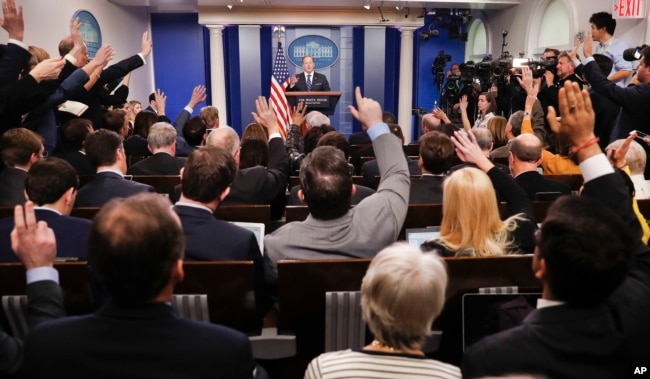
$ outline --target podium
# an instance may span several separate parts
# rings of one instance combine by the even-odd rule
[[[303,102],[308,108],[308,110],[316,110],[326,115],[330,115],[334,114],[335,109],[341,95],[341,92],[329,91],[315,91],[313,92],[284,92],[287,100],[291,107],[295,107],[299,102]]]

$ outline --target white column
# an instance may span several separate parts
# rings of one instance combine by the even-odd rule
[[[400,27],[401,39],[400,62],[398,105],[398,124],[402,127],[404,136],[407,143],[411,142],[412,136],[412,127],[411,123],[412,115],[413,72],[413,31],[417,28],[413,27]]]
[[[211,90],[212,104],[219,110],[219,117],[222,126],[227,124],[227,106],[226,99],[225,72],[223,38],[223,25],[206,25],[210,32],[210,65],[211,81],[210,86]]]

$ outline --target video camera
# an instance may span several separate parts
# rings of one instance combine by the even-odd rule
[[[634,61],[640,59],[642,56],[642,52],[644,48],[648,47],[649,46],[644,44],[640,46],[632,48],[625,49],[623,53],[623,58],[627,61]]]
[[[530,60],[527,62],[523,62],[522,65],[528,66],[531,70],[534,78],[538,78],[544,75],[545,71],[549,71],[553,73],[557,72],[557,67],[558,61],[556,57],[549,58],[540,60]]]
[[[444,50],[440,50],[438,54],[434,60],[432,67],[432,73],[435,79],[434,80],[435,83],[442,84],[444,77],[444,70],[447,62],[451,61],[451,55],[445,54]]]

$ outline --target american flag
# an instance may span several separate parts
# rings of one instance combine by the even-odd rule
[[[289,74],[282,44],[279,37],[277,52],[273,68],[271,83],[271,101],[278,123],[281,135],[286,139],[286,135],[291,123],[291,110],[285,95],[285,90],[289,83]]]

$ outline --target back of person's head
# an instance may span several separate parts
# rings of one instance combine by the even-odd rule
[[[242,142],[248,138],[255,138],[259,139],[263,141],[268,141],[268,132],[266,128],[259,124],[255,123],[249,123],[245,128],[242,134]]]
[[[206,127],[211,127],[217,119],[219,121],[219,114],[218,109],[214,106],[205,106],[200,109],[199,117]]]
[[[495,190],[487,174],[475,168],[463,168],[452,173],[445,181],[443,187],[443,218],[441,224],[441,242],[451,250],[457,251],[459,255],[479,256],[498,255],[504,254],[505,248],[509,246],[508,229],[514,230],[515,224],[508,222],[504,223],[500,218]]]
[[[510,145],[510,151],[517,160],[524,162],[538,162],[542,155],[542,145],[540,140],[533,134],[522,134],[515,138]]]
[[[25,179],[25,190],[29,199],[37,205],[52,204],[59,200],[70,188],[78,189],[79,185],[79,179],[76,171],[67,161],[57,158],[50,158],[41,160],[33,165],[29,170]]]
[[[447,135],[447,136],[452,137],[454,134],[454,132],[459,130],[458,126],[457,128],[453,123],[442,123],[440,126],[440,132]]]
[[[153,101],[155,101],[155,97],[156,93],[154,92],[153,92],[149,95],[148,100],[150,104]]]
[[[183,258],[184,244],[184,237],[178,217],[172,211],[169,200],[157,194],[139,194],[125,199],[111,201],[98,212],[93,221],[88,240],[89,262],[93,269],[93,273],[108,295],[110,300],[120,306],[130,306],[152,302],[171,281],[173,268]]]
[[[616,27],[616,21],[609,12],[598,12],[592,14],[589,20],[590,23],[592,23],[599,29],[604,27],[609,35],[614,35]]]
[[[233,156],[227,151],[218,147],[214,147],[204,146],[192,152],[188,158],[184,167],[182,178],[182,190],[183,196],[191,200],[206,203],[214,201],[232,184],[237,170],[236,164]]]
[[[74,43],[71,37],[67,37],[63,39],[59,43],[58,47],[58,51],[61,57],[62,57],[69,53],[72,49],[74,45]]]
[[[147,142],[150,148],[155,150],[156,149],[164,148],[172,146],[176,141],[177,137],[177,133],[174,127],[170,124],[166,122],[157,122],[151,126],[147,139]]]
[[[240,151],[239,169],[243,169],[260,165],[265,167],[268,163],[269,155],[269,146],[267,141],[254,137],[248,137],[242,141]]]
[[[306,115],[305,120],[305,122],[309,125],[313,127],[317,126],[321,126],[325,125],[330,126],[331,124],[329,117],[318,111],[311,111]]]
[[[520,135],[524,116],[524,111],[519,110],[521,111],[514,112],[511,116],[510,115],[509,122],[511,126],[511,132],[515,137]]]
[[[90,120],[82,118],[75,118],[67,121],[59,128],[64,149],[69,150],[81,150],[85,139],[87,135],[93,132],[92,122]]]
[[[115,109],[105,113],[104,117],[103,128],[109,130],[110,130],[122,135],[125,127],[126,126],[127,116],[125,111],[121,109]]]
[[[432,131],[439,131],[441,127],[441,120],[435,117],[433,114],[429,113],[424,115],[421,120],[422,129],[423,133],[426,133]]]
[[[350,158],[351,152],[351,148],[349,143],[343,134],[337,131],[330,131],[325,134],[318,140],[317,147],[324,146],[333,146],[337,148],[343,152],[346,159]]]
[[[196,116],[189,119],[183,126],[182,133],[187,143],[191,146],[199,146],[203,141],[204,136],[206,132],[206,127],[202,120],[201,120],[199,116]]]
[[[37,134],[30,130],[25,128],[12,128],[3,133],[0,137],[0,149],[3,163],[8,167],[12,167],[18,165],[25,165],[29,164],[33,154],[40,155],[43,148],[42,138]]]
[[[592,306],[605,300],[622,282],[626,275],[636,240],[629,229],[616,213],[594,200],[587,197],[562,196],[552,204],[542,225],[538,245],[538,258],[545,260],[546,272],[543,280],[549,287],[555,299],[579,306]]]
[[[647,158],[646,152],[642,146],[636,141],[632,141],[626,154],[625,159],[628,166],[632,175],[643,174],[645,169]],[[619,149],[625,141],[625,139],[619,139],[607,145],[605,150],[608,151],[614,148]]]
[[[142,111],[136,115],[134,122],[134,127],[133,131],[134,135],[138,135],[144,138],[148,137],[149,130],[152,125],[158,121],[158,117],[155,113],[147,111]]]
[[[442,311],[445,300],[445,294],[448,278],[445,265],[441,258],[432,253],[422,253],[419,248],[402,243],[396,243],[381,250],[372,260],[362,281],[361,290],[361,305],[363,317],[372,333],[378,341],[395,349],[419,349],[430,334],[433,321]]]
[[[650,67],[650,47],[644,47],[642,51],[642,58],[641,58],[643,62],[646,67]]]
[[[343,216],[348,210],[351,204],[352,188],[352,179],[348,163],[342,151],[332,146],[322,146],[315,149],[302,160],[300,171],[300,186],[311,215],[315,218],[325,220],[333,219]]]
[[[25,76],[39,63],[46,59],[49,59],[50,57],[49,53],[44,49],[40,47],[31,45],[27,48],[31,56],[29,60],[26,61],[21,73],[21,76]]]
[[[401,127],[397,124],[388,124],[388,125],[390,132],[400,140],[401,144],[405,144],[405,138]]]
[[[86,138],[84,145],[86,152],[88,158],[93,167],[108,166],[115,164],[117,160],[117,150],[123,148],[122,138],[115,132],[105,129],[100,129],[90,134]]]
[[[384,123],[391,124],[397,124],[397,120],[394,114],[390,112],[386,111],[383,111],[382,116],[382,120]]]
[[[613,60],[609,57],[603,54],[593,54],[593,56],[592,56],[603,74],[607,75],[611,72],[613,65]]]
[[[232,128],[228,126],[222,126],[209,133],[206,142],[206,146],[220,147],[231,153],[233,157],[236,155],[239,150],[240,146],[240,140],[239,136],[236,131]]]
[[[476,139],[477,143],[481,150],[486,151],[490,149],[493,145],[493,137],[491,132],[486,128],[475,128],[470,131]]]
[[[440,132],[432,131],[421,136],[419,140],[419,153],[422,160],[422,164],[425,170],[433,174],[439,175],[445,173],[451,168],[455,152],[455,148],[449,136]]]
[[[506,132],[506,125],[508,121],[505,117],[499,116],[494,116],[488,120],[487,124],[487,128],[491,133],[495,144],[504,145],[508,140]]]
[[[327,125],[321,126],[315,126],[310,129],[306,134],[304,138],[304,146],[303,150],[305,154],[311,153],[317,146],[319,139],[328,132],[335,131],[335,129]]]

